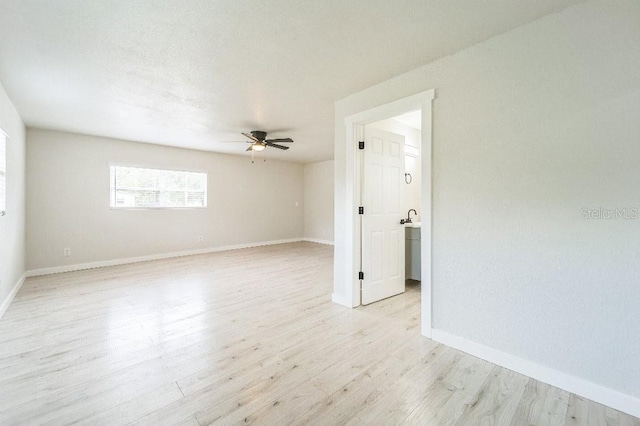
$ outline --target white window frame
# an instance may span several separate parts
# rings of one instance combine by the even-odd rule
[[[148,166],[143,166],[135,164],[117,164],[109,163],[109,207],[113,210],[187,210],[196,209],[206,209],[208,204],[208,172],[201,170],[195,170],[175,169],[163,168]],[[117,167],[128,168],[133,168],[159,171],[187,173],[196,173],[205,175],[204,205],[200,206],[169,206],[165,205],[159,206],[120,206],[114,205],[115,201],[115,194],[116,188],[112,179],[114,171]],[[185,198],[188,192],[199,192],[185,189]],[[163,188],[157,187],[157,191],[163,192]],[[174,192],[178,190],[166,190]],[[140,188],[146,190],[149,188]]]
[[[8,135],[0,128],[0,217],[5,216],[7,207],[7,194],[8,190],[7,181],[7,147]]]

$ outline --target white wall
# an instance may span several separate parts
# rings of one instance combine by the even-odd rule
[[[351,283],[341,281],[348,252],[344,235],[352,218],[347,213],[347,171],[344,121],[346,116],[435,87],[433,122],[433,245],[432,265],[433,327],[450,335],[573,377],[586,388],[618,391],[624,400],[616,406],[640,416],[640,321],[636,318],[639,307],[640,219],[583,220],[581,208],[640,208],[640,119],[640,42],[640,2],[633,0],[584,2],[366,90],[336,103],[335,191],[336,209],[336,300],[352,292]]]
[[[8,135],[7,146],[7,214],[0,217],[0,317],[4,311],[20,285],[25,271],[25,128],[17,111],[2,86],[0,84],[0,128]]]
[[[27,268],[31,270],[119,259],[286,239],[299,239],[303,237],[303,165],[278,161],[252,163],[248,157],[235,156],[52,131],[29,129],[27,137]],[[113,210],[109,208],[109,163],[184,170],[208,171],[208,209]],[[64,247],[71,247],[72,257],[63,257]],[[204,242],[197,242],[198,236],[203,236]]]
[[[328,243],[333,243],[334,239],[333,235],[334,231],[334,183],[333,179],[334,171],[334,160],[306,164],[304,168],[304,235],[306,239],[319,242]]]

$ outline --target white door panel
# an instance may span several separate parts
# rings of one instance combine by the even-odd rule
[[[405,214],[401,210],[401,189],[404,173],[404,136],[376,129],[367,124],[365,128],[365,148],[363,156],[362,193],[364,212],[362,219],[362,264],[364,275],[362,282],[362,304],[368,304],[401,293],[405,291],[404,248],[404,226],[399,223]]]

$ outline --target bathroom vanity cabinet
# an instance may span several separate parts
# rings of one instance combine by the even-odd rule
[[[421,280],[421,225],[420,221],[415,223],[409,223],[405,225],[405,261],[406,279]]]

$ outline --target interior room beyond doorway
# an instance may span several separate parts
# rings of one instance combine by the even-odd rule
[[[421,277],[421,180],[421,110],[416,110],[365,125],[365,140],[368,132],[370,136],[375,131],[387,132],[396,136],[394,140],[403,141],[403,152],[402,171],[399,183],[399,201],[397,218],[393,218],[397,223],[398,230],[404,241],[400,246],[404,253],[399,253],[399,258],[404,267],[404,274],[405,284],[419,290]],[[385,258],[382,262],[374,256],[366,256],[372,251],[377,252],[382,257],[396,256],[390,248],[376,251],[376,247],[366,247],[373,242],[363,234],[363,270],[369,270],[375,273],[376,265],[368,263],[380,262],[389,265],[393,265],[396,259],[389,260]],[[395,288],[385,292],[374,290],[378,297],[366,297],[367,285],[380,286],[384,278],[375,283],[367,283],[366,278],[363,282],[363,305],[379,299],[392,296],[404,291],[404,285],[400,288]],[[363,200],[368,198],[364,191],[377,190],[366,183],[368,174],[365,169],[363,176]],[[365,150],[364,156],[372,155]],[[363,167],[368,167],[368,163],[363,162]],[[387,245],[396,243],[388,240]],[[392,155],[385,151],[385,155]],[[384,184],[391,184],[392,180]]]

